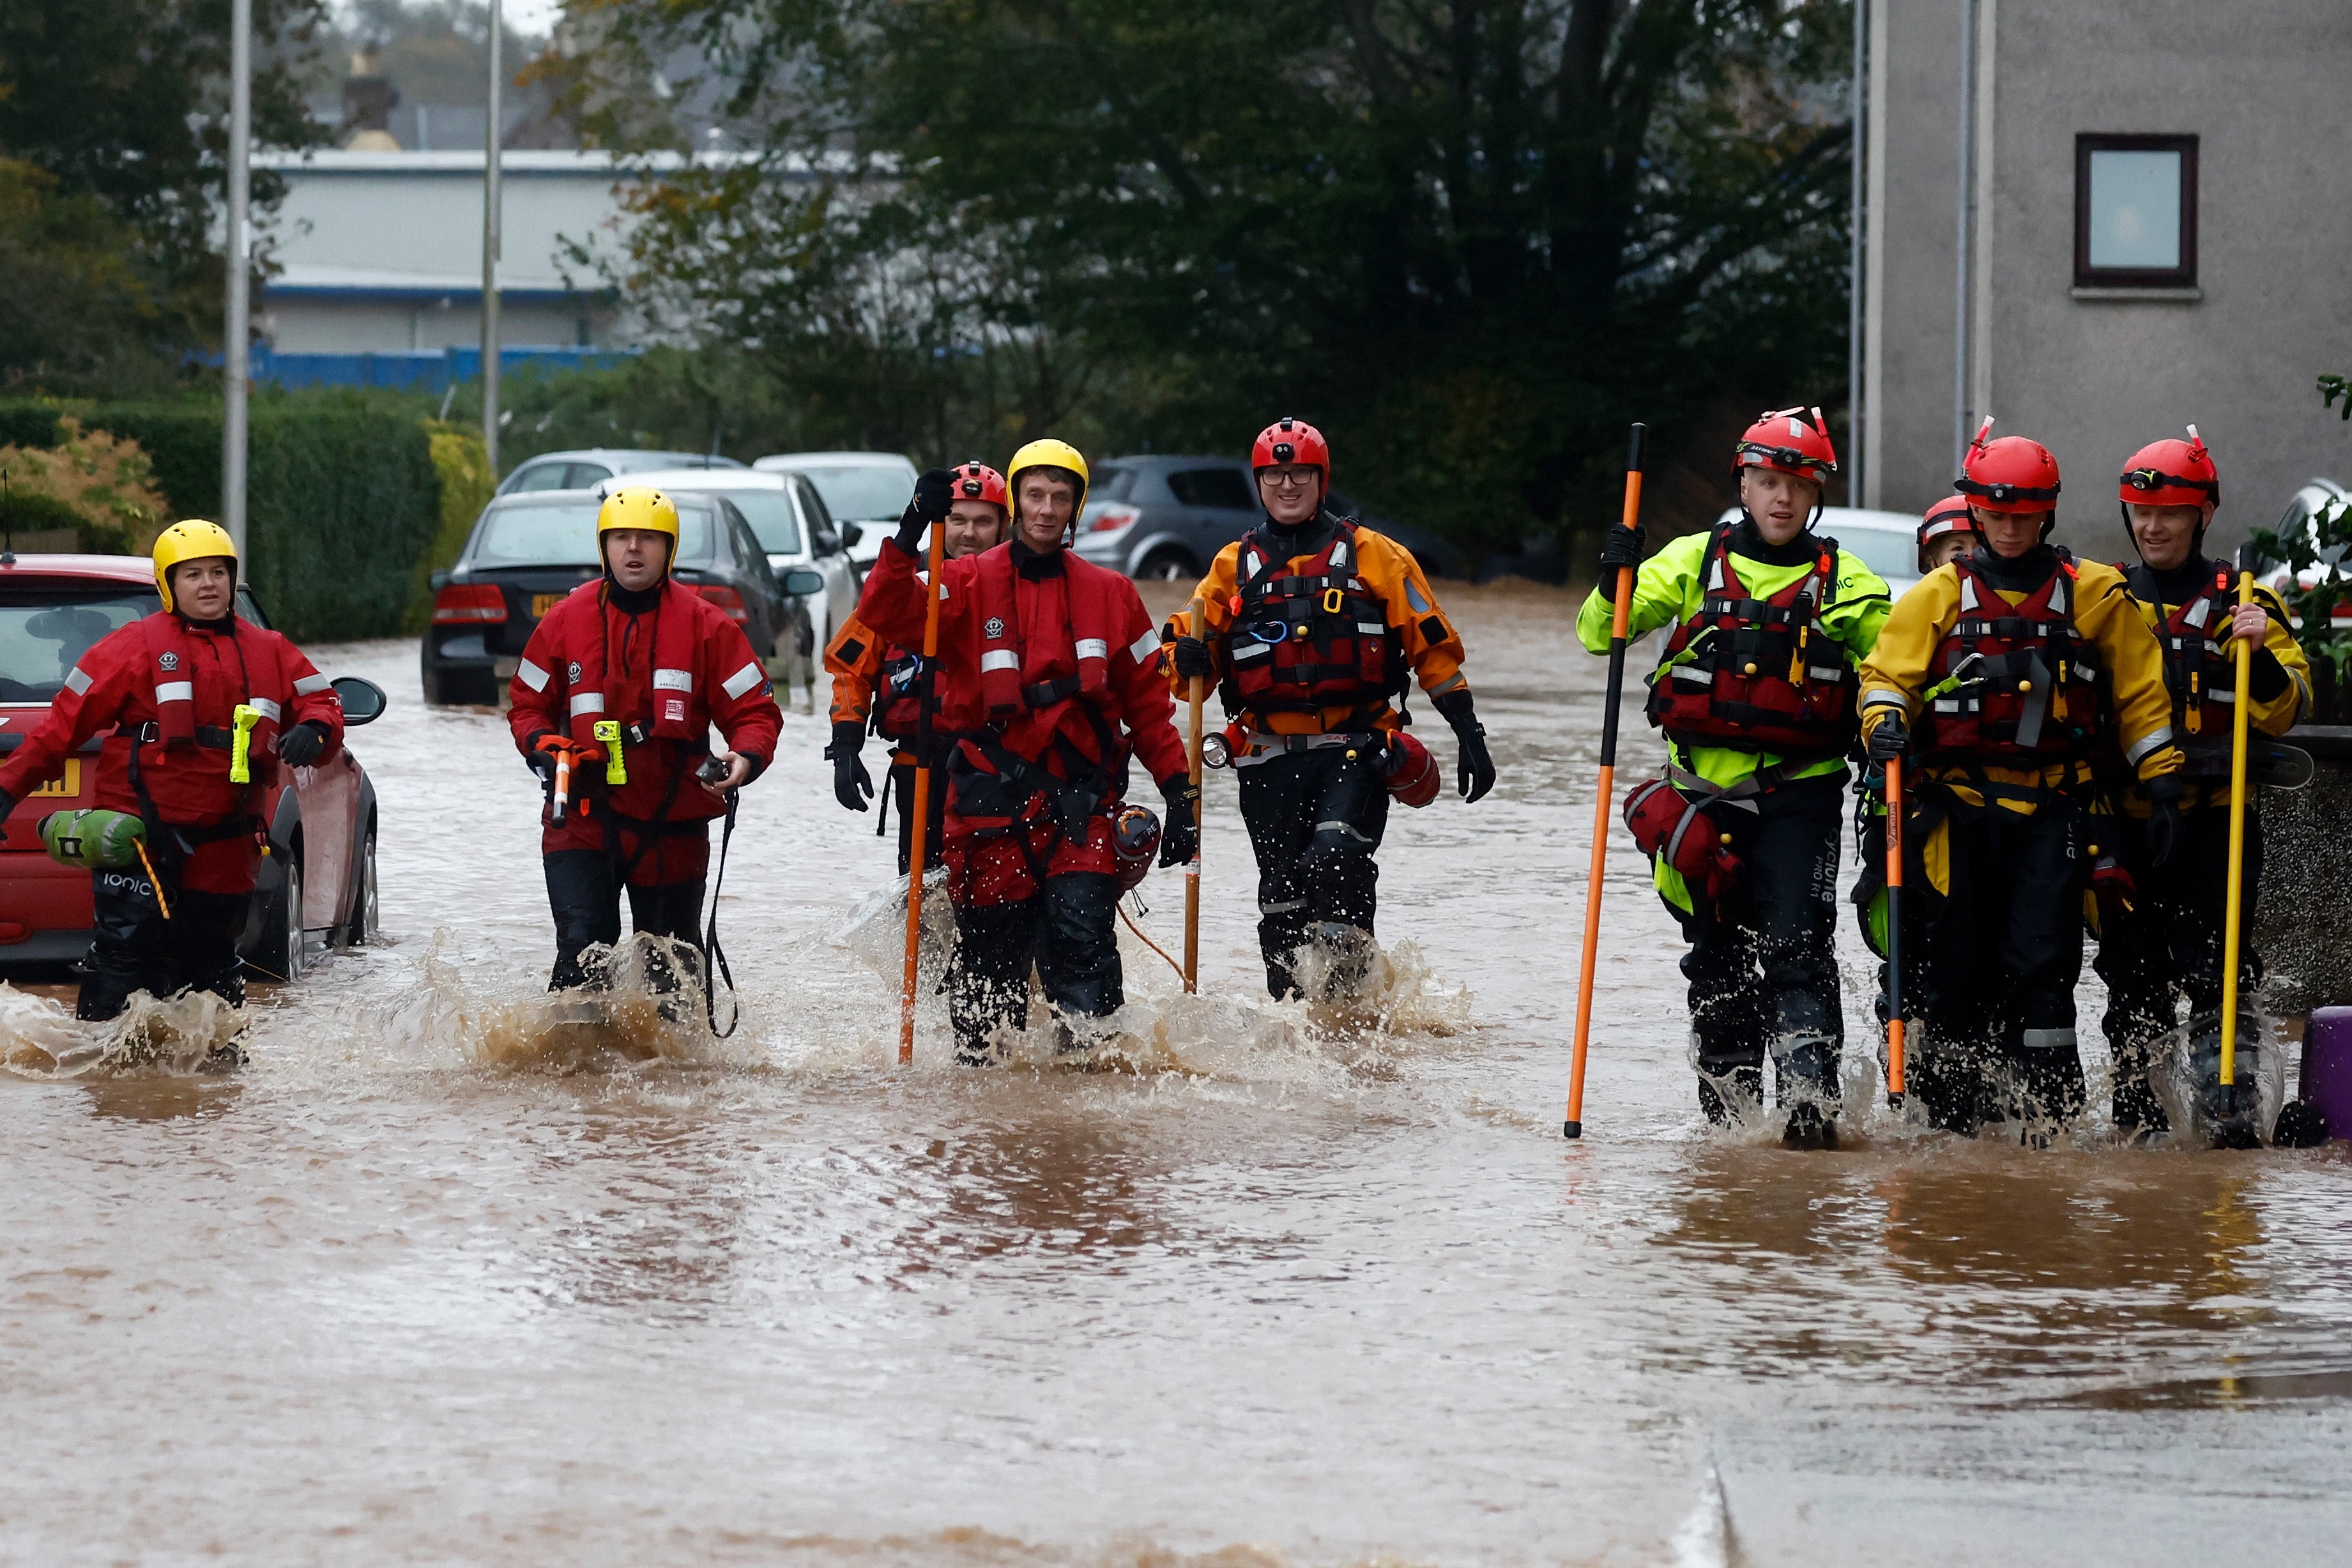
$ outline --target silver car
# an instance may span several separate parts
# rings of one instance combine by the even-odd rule
[[[1264,520],[1249,465],[1239,459],[1211,456],[1149,455],[1114,458],[1094,467],[1074,547],[1082,558],[1140,580],[1194,580],[1203,575],[1219,552]],[[1408,549],[1429,576],[1456,576],[1454,552],[1427,529],[1373,517],[1360,517],[1364,525]],[[1345,495],[1334,489],[1328,504],[1341,515],[1359,516]]]
[[[519,464],[497,487],[496,495],[561,489],[591,489],[601,482],[619,476],[688,469],[742,469],[742,465],[732,458],[671,451],[594,448],[543,453]]]
[[[1814,527],[1814,531],[1833,538],[1886,582],[1893,597],[1898,599],[1919,581],[1917,532],[1920,517],[1907,513],[1827,506]],[[1717,520],[1719,527],[1738,522],[1742,510],[1735,505],[1726,509]]]
[[[751,466],[762,472],[792,472],[805,476],[814,486],[844,536],[852,560],[860,575],[877,558],[882,542],[891,536],[911,497],[918,472],[911,459],[901,454],[836,451],[773,455],[757,459]]]

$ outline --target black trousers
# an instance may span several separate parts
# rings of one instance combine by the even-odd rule
[[[1095,873],[1067,873],[1045,879],[1043,894],[1020,903],[982,906],[955,905],[960,941],[946,980],[959,1061],[976,1065],[994,1059],[990,1036],[1001,1028],[1019,1028],[1025,1021],[1030,968],[1034,963],[1051,1005],[1071,1018],[1107,1017],[1124,1004],[1123,981],[1114,927],[1119,889],[1115,876]]]
[[[84,1020],[107,1020],[121,1015],[132,992],[143,989],[163,999],[190,989],[210,991],[233,1007],[242,1007],[245,996],[242,965],[235,948],[247,921],[252,894],[184,891],[172,895],[168,919],[158,904],[153,885],[142,870],[93,872],[94,931],[87,974],[79,988],[76,1016]]]
[[[1835,1106],[1843,1039],[1843,1004],[1834,946],[1844,776],[1833,774],[1786,783],[1756,798],[1755,812],[1719,803],[1707,810],[1718,832],[1728,832],[1744,872],[1734,888],[1715,904],[1699,897],[1692,914],[1679,915],[1693,948],[1682,960],[1699,1071],[1701,1103],[1713,1120],[1727,1119],[1715,1080],[1749,1097],[1760,1092],[1762,1062],[1769,1048],[1780,1064],[1784,1103],[1795,1094]]]
[[[1259,934],[1269,994],[1278,998],[1301,995],[1292,959],[1318,925],[1339,925],[1372,934],[1377,908],[1378,865],[1373,858],[1384,834],[1391,799],[1368,754],[1336,746],[1271,756],[1238,769],[1240,807],[1258,869]]]
[[[621,940],[619,865],[603,850],[563,850],[543,855],[545,877],[555,926],[557,955],[548,988],[553,990],[602,983],[582,967],[580,954],[593,945],[614,946]],[[700,949],[700,912],[706,881],[700,877],[672,883],[625,887],[634,930],[670,938]]]
[[[2219,1014],[2222,990],[2230,836],[2227,807],[2186,813],[2185,837],[2164,869],[2150,869],[2146,862],[2144,824],[2129,817],[2100,821],[2098,831],[2123,833],[2124,862],[2133,874],[2137,893],[2134,909],[2102,917],[2102,937],[2095,968],[2108,988],[2109,1003],[2102,1022],[2114,1057],[2114,1115],[2121,1129],[2166,1131],[2168,1122],[2148,1082],[2156,1046],[2179,1025],[2179,1001],[2186,999],[2190,1018]],[[2250,998],[2263,969],[2250,944],[2263,857],[2260,821],[2250,809],[2246,818],[2239,994]]]
[[[1927,1037],[1906,1077],[1937,1126],[1971,1135],[1983,1122],[2019,1114],[2072,1121],[2084,1108],[2084,1080],[2075,1040],[2074,990],[2082,962],[2084,866],[2078,849],[2082,815],[2077,802],[2063,793],[2046,796],[2031,817],[2000,807],[1970,808],[1939,790],[1928,795],[1928,810],[1948,812],[1949,887],[1939,895],[1917,869],[1907,876],[1923,905],[1925,959],[1921,1009]]]
[[[897,866],[900,874],[907,873],[910,853],[914,792],[917,770],[912,762],[894,762],[889,768],[888,782],[898,817]],[[926,832],[925,867],[928,872],[940,866],[948,789],[944,764],[934,769],[928,802],[929,821]]]

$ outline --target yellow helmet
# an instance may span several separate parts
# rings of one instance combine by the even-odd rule
[[[170,570],[176,565],[197,559],[224,557],[231,560],[233,575],[237,562],[237,550],[234,540],[227,531],[215,523],[202,519],[186,519],[166,528],[156,538],[152,551],[154,575],[163,611],[170,612],[175,608],[169,580]]]
[[[600,507],[597,523],[600,559],[603,535],[613,531],[635,529],[667,535],[671,544],[664,568],[665,577],[675,559],[678,546],[680,527],[677,506],[663,491],[649,486],[624,486],[610,492]]]
[[[1025,444],[1015,454],[1006,472],[1006,484],[1013,504],[1011,510],[1017,517],[1019,486],[1024,470],[1034,467],[1052,467],[1065,469],[1075,475],[1078,485],[1071,516],[1070,529],[1075,532],[1077,517],[1084,508],[1091,477],[1084,456],[1074,447],[1055,438],[1044,438]]]

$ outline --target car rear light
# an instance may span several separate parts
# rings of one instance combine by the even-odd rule
[[[1138,520],[1141,515],[1139,507],[1108,502],[1100,507],[1088,528],[1088,532],[1113,531],[1127,528]]]
[[[722,611],[731,622],[748,622],[749,613],[738,591],[726,585],[704,584],[693,588],[696,593]]]
[[[452,584],[443,587],[436,595],[431,620],[436,624],[466,624],[503,623],[509,616],[503,590],[493,584]]]

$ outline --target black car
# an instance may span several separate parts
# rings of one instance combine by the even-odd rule
[[[524,492],[497,497],[485,508],[455,567],[432,578],[436,591],[432,621],[420,653],[424,695],[427,703],[495,706],[539,622],[561,599],[598,574],[595,523],[603,495],[595,490]],[[794,568],[780,584],[762,548],[741,514],[721,496],[677,494],[680,532],[673,579],[723,609],[740,625],[772,674],[808,634],[807,611],[793,595],[821,591],[824,580],[814,572]]]
[[[1114,458],[1095,466],[1074,548],[1082,558],[1139,580],[1186,580],[1201,578],[1220,550],[1263,520],[1250,466],[1240,459],[1199,455],[1150,455]],[[1407,549],[1429,576],[1458,575],[1451,550],[1427,528],[1360,514],[1344,494],[1335,489],[1328,497],[1330,507]]]

